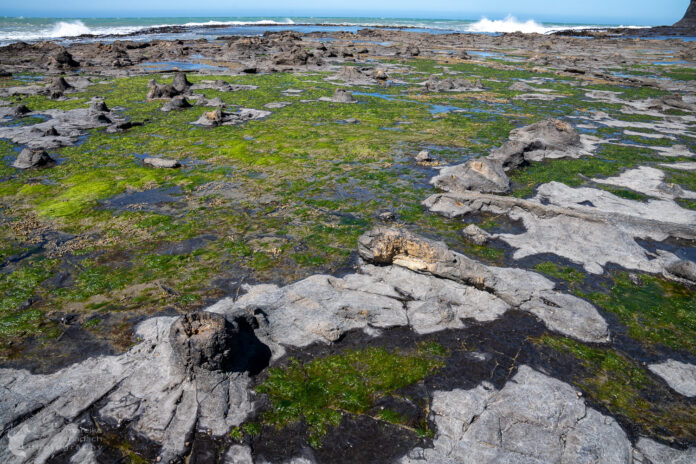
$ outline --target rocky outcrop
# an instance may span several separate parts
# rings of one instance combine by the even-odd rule
[[[634,462],[634,456],[642,457],[642,453],[634,449],[627,435],[615,420],[587,406],[584,400],[572,386],[522,365],[512,379],[500,390],[485,382],[476,388],[468,390],[439,391],[434,393],[431,417],[437,426],[438,431],[432,448],[417,448],[411,451],[401,460],[401,464],[460,463],[468,464],[519,463],[539,464],[584,463],[623,464]],[[687,457],[691,452],[679,452],[647,440],[642,447],[658,447],[650,456],[656,456],[665,449],[675,452],[674,457]],[[672,461],[662,460],[640,462],[668,463]]]
[[[68,51],[63,48],[58,52],[49,58],[48,64],[50,68],[60,70],[68,70],[79,67],[80,65],[73,57]]]
[[[586,150],[577,131],[568,123],[552,119],[543,121],[511,131],[508,140],[499,148],[490,153],[489,159],[501,162],[505,170],[517,168],[527,162],[540,161],[546,159],[569,158],[575,158],[589,154]]]
[[[333,76],[331,76],[326,80],[338,80],[350,85],[375,85],[377,82],[375,78],[361,71],[362,70],[355,66],[343,66],[338,73]]]
[[[252,120],[262,119],[270,115],[270,111],[259,110],[246,108],[241,108],[234,112],[224,112],[219,108],[209,112],[205,112],[198,120],[192,123],[197,125],[206,126],[233,125],[239,125]]]
[[[459,78],[453,79],[451,78],[439,79],[435,76],[431,76],[428,80],[423,83],[426,90],[432,92],[456,92],[479,91],[484,90],[483,86],[480,81],[473,82]]]
[[[442,169],[438,175],[432,178],[431,183],[441,190],[460,193],[468,191],[475,191],[485,193],[507,193],[510,189],[510,182],[504,171],[502,163],[496,160],[492,160],[488,158],[470,159],[463,164]]]
[[[70,84],[62,77],[55,77],[52,81],[52,83],[47,87],[46,91],[51,98],[58,98],[62,96],[67,91],[75,88]]]
[[[47,166],[55,161],[43,150],[33,150],[26,148],[24,148],[13,163],[12,166],[19,169],[26,169]]]
[[[161,111],[167,112],[177,110],[191,108],[192,106],[188,101],[182,94],[178,96],[174,97],[169,101],[165,103],[161,109]]]
[[[188,81],[186,74],[183,72],[177,72],[173,79],[172,86],[177,92],[182,93],[186,92],[192,85],[192,83]]]
[[[666,277],[675,278],[667,269],[679,259],[672,253],[665,251],[650,252],[636,242],[636,238],[650,238],[659,242],[670,236],[692,240],[696,238],[696,213],[682,208],[672,201],[662,200],[651,200],[646,203],[621,198],[602,190],[587,188],[572,188],[557,182],[540,185],[535,197],[529,200],[470,192],[431,195],[424,203],[431,211],[450,217],[464,217],[482,212],[505,214],[514,220],[522,221],[526,231],[520,234],[498,234],[493,237],[502,240],[517,250],[512,256],[517,259],[542,253],[552,253],[583,265],[587,272],[601,274],[607,263],[619,264],[625,268],[654,273],[665,273]]]
[[[151,166],[157,168],[169,169],[178,168],[181,166],[180,162],[176,160],[162,158],[152,157],[148,157],[143,159],[143,164]]]
[[[21,125],[0,127],[0,138],[7,139],[18,145],[23,145],[35,150],[49,150],[61,147],[73,145],[84,132],[85,130],[112,125],[133,124],[113,112],[96,111],[91,108],[63,110],[54,109],[30,113],[33,115],[37,115],[47,120],[31,125]]]
[[[324,101],[336,103],[355,103],[356,101],[351,91],[339,88],[335,90],[333,97],[320,97],[319,101]]]
[[[696,27],[696,0],[691,0],[686,12],[684,16],[681,20],[674,24],[675,27]]]

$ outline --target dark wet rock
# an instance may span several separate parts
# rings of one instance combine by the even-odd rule
[[[484,193],[507,193],[510,189],[510,182],[504,170],[501,162],[487,158],[480,158],[478,159],[471,159],[463,164],[445,168],[441,170],[439,174],[432,179],[431,183],[440,189],[449,192],[453,192],[460,193],[468,191],[474,191]]]
[[[463,79],[458,78],[454,79],[451,78],[439,79],[435,76],[431,76],[424,84],[425,90],[433,92],[455,92],[478,91],[484,90],[480,81],[473,82]]]
[[[110,111],[106,104],[103,100],[95,100],[91,102],[90,107],[90,112],[94,114],[108,112]]]
[[[578,132],[569,124],[559,120],[550,119],[527,126],[511,131],[509,138],[501,147],[493,151],[487,158],[499,161],[506,170],[513,169],[531,161],[540,161],[550,158],[576,158],[587,154]]]
[[[67,91],[75,88],[70,84],[62,77],[56,77],[53,79],[51,84],[47,87],[47,91],[51,98],[58,98],[63,95]]]
[[[167,84],[158,84],[153,78],[148,82],[149,90],[146,97],[148,100],[161,99],[170,99],[180,94],[181,93],[171,85]]]
[[[356,85],[374,85],[375,81],[374,78],[362,72],[358,67],[354,66],[343,66],[339,72],[334,75],[331,79],[339,80],[347,84]]]
[[[112,123],[112,120],[105,114],[100,112],[98,113],[90,113],[90,119],[93,124],[100,125],[107,125]]]
[[[7,78],[12,77],[12,73],[3,69],[0,69],[0,78]]]
[[[696,283],[696,263],[691,261],[683,260],[679,260],[666,266],[666,271],[680,278]]]
[[[72,55],[66,50],[62,49],[57,53],[49,58],[49,67],[55,69],[70,69],[79,67],[81,64],[74,60]]]
[[[157,168],[162,168],[166,169],[179,168],[181,165],[179,161],[169,159],[152,157],[148,157],[143,159],[143,163],[150,166]]]
[[[20,169],[26,169],[47,166],[55,161],[43,150],[33,150],[26,148],[24,148],[13,163],[13,167]]]
[[[42,137],[55,137],[60,135],[57,130],[53,127],[44,128],[40,127],[34,127],[30,130],[34,133]]]
[[[176,91],[180,93],[184,93],[192,84],[192,83],[188,81],[186,74],[183,72],[177,72],[174,77],[172,84],[172,86]]]
[[[19,118],[23,117],[32,112],[28,107],[23,104],[20,104],[12,109],[9,115],[14,118]]]
[[[291,49],[277,55],[273,59],[273,63],[277,65],[294,66],[316,65],[320,65],[323,63],[321,59],[310,52],[299,46],[296,46]]]
[[[168,102],[164,104],[161,110],[165,112],[182,109],[191,108],[192,106],[188,101],[182,94],[178,96],[174,97]],[[215,106],[214,104],[210,106]]]
[[[683,18],[678,22],[673,25],[679,27],[692,27],[690,28],[696,27],[696,0],[691,0],[686,12]]]
[[[170,341],[177,360],[187,370],[203,369],[208,371],[227,370],[240,350],[240,340],[238,335],[222,315],[206,312],[193,312],[180,317],[171,327],[170,336]]]
[[[122,121],[107,127],[106,131],[109,133],[115,133],[122,132],[131,128],[136,127],[142,126],[145,124],[142,122],[126,121]]]

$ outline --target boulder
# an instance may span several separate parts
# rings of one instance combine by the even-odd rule
[[[67,50],[63,49],[57,53],[49,58],[49,67],[55,69],[67,69],[76,68],[80,66],[79,62],[75,61],[72,55],[71,55]]]
[[[161,110],[167,112],[182,109],[191,108],[192,106],[184,96],[180,95],[179,96],[173,97],[170,101],[165,103],[161,109]],[[215,106],[214,104],[210,106]]]
[[[683,260],[679,260],[672,263],[666,266],[666,270],[670,273],[680,278],[688,280],[692,282],[696,282],[696,264],[692,261]]]
[[[487,158],[501,162],[505,170],[514,169],[527,162],[538,161],[548,158],[578,157],[584,153],[583,146],[578,132],[569,124],[559,120],[549,119],[511,131],[508,140],[500,147],[491,153]]]
[[[421,150],[416,156],[415,160],[420,163],[425,163],[433,161],[433,160],[428,150]]]
[[[106,104],[103,100],[93,100],[90,105],[89,111],[93,114],[108,112],[110,111]]]
[[[179,364],[187,370],[194,370],[201,369],[210,371],[227,370],[240,348],[239,343],[239,338],[235,337],[234,331],[223,315],[208,312],[193,312],[182,316],[172,324],[170,331],[170,341],[175,357]]]
[[[180,94],[181,93],[171,85],[166,84],[162,85],[158,84],[154,79],[151,79],[148,84],[149,86],[149,90],[147,96],[146,95],[147,100],[162,99],[170,99]]]
[[[339,103],[353,103],[356,101],[351,91],[346,90],[342,89],[336,89],[332,98],[332,101]]]
[[[402,49],[399,53],[400,56],[409,57],[414,57],[420,55],[420,50],[417,46],[413,45],[409,45]]]
[[[373,74],[374,79],[381,81],[387,81],[389,77],[387,73],[384,69],[380,68],[376,68]]]
[[[11,110],[10,115],[11,117],[15,118],[19,118],[23,117],[32,112],[28,107],[23,104],[20,104]]]
[[[470,241],[475,244],[480,246],[484,245],[491,239],[491,235],[487,232],[474,224],[470,224],[462,231],[465,237]]]
[[[148,157],[143,160],[143,164],[149,165],[156,168],[167,168],[171,169],[180,167],[181,165],[179,161],[175,160],[153,157]]]
[[[75,88],[67,82],[63,77],[55,77],[52,82],[47,88],[47,92],[51,98],[57,98],[63,95],[66,91]]]
[[[55,161],[43,150],[33,150],[26,148],[24,148],[13,163],[12,166],[19,169],[26,169],[45,166]]]
[[[192,83],[188,81],[186,74],[183,72],[177,72],[174,77],[172,84],[172,86],[176,91],[180,93],[184,93],[192,84]]]
[[[424,82],[424,86],[427,91],[436,92],[453,92],[476,91],[480,91],[484,89],[480,81],[471,82],[467,80],[456,78],[458,79],[446,78],[441,80],[434,76],[430,76],[428,80]]]
[[[504,171],[503,165],[498,161],[485,158],[472,159],[463,164],[445,168],[441,170],[439,174],[432,179],[431,183],[440,189],[448,192],[459,193],[469,191],[474,191],[484,193],[507,193],[510,189],[510,182]]]

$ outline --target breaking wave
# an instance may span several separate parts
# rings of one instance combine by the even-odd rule
[[[288,18],[283,21],[266,20],[250,21],[214,21],[181,23],[122,26],[89,27],[79,20],[59,21],[53,24],[39,28],[25,28],[20,29],[0,31],[0,42],[7,41],[29,41],[76,37],[87,34],[96,36],[113,35],[125,35],[148,29],[155,28],[175,26],[193,27],[220,26],[287,25],[294,25],[294,21]]]
[[[579,30],[599,27],[595,25],[580,26],[556,25],[545,26],[531,19],[523,22],[510,15],[502,20],[491,20],[485,17],[467,27],[467,32],[480,33],[512,33],[517,32],[547,34],[558,31],[572,29]]]

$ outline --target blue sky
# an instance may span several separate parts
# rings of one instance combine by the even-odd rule
[[[15,16],[85,17],[104,16],[253,16],[263,15],[284,16],[322,15],[327,16],[375,16],[477,19],[484,15],[492,19],[512,14],[521,19],[536,19],[542,21],[557,21],[580,22],[587,21],[631,24],[670,24],[680,19],[689,4],[689,0],[514,0],[379,0],[353,0],[349,2],[330,0],[257,0],[253,2],[225,0],[122,0],[117,1],[73,0],[0,0],[0,15]]]

